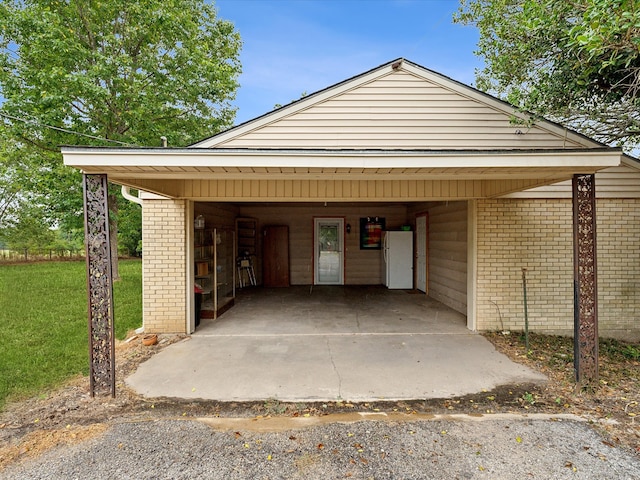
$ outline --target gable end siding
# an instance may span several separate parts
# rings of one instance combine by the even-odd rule
[[[307,108],[217,145],[217,147],[258,148],[338,148],[361,149],[365,148],[478,149],[582,148],[580,144],[552,133],[538,126],[529,129],[511,124],[509,115],[490,106],[405,71],[397,71],[378,78],[340,94],[311,105]]]
[[[617,167],[611,167],[596,173],[595,181],[597,198],[640,198],[640,169],[624,165]],[[514,193],[504,197],[506,198],[572,198],[572,191],[571,180]]]

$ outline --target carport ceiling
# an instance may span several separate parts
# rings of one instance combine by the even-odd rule
[[[515,191],[566,180],[577,174],[590,174],[602,169],[620,165],[623,153],[618,149],[607,148],[552,150],[305,150],[260,149],[140,148],[64,147],[62,151],[66,165],[76,167],[88,174],[107,174],[110,181],[175,198],[189,198],[205,200],[221,200],[228,196],[240,201],[265,200],[284,201],[288,198],[317,201],[375,200],[377,195],[379,200],[415,200],[429,198],[478,198],[499,196]],[[339,182],[328,190],[342,192],[347,182],[377,182],[374,194],[361,195],[361,187],[356,187],[357,195],[341,193],[337,195],[312,192],[300,196],[284,194],[289,187],[279,189],[267,183],[283,181]],[[220,182],[264,182],[245,195],[229,186],[221,189]],[[409,182],[422,182],[417,188],[410,188]],[[203,189],[202,182],[219,182]]]

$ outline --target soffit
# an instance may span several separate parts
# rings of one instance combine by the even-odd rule
[[[122,149],[66,147],[62,149],[65,164],[78,168],[88,174],[107,174],[111,181],[146,190],[152,185],[157,185],[151,192],[172,196],[176,196],[175,182],[235,180],[354,180],[398,181],[421,180],[448,181],[525,181],[527,186],[548,184],[568,179],[575,173],[588,174],[606,168],[620,165],[623,156],[617,148],[546,151],[432,151],[276,150],[214,149]],[[494,196],[496,188],[488,189]]]

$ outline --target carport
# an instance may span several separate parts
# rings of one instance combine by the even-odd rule
[[[476,212],[478,202],[573,178],[576,311],[576,331],[581,337],[575,359],[591,378],[597,377],[597,297],[595,275],[594,172],[621,164],[621,150],[605,147],[551,122],[534,121],[501,101],[401,58],[186,148],[135,148],[63,147],[64,164],[81,169],[85,174],[90,322],[92,333],[92,372],[98,384],[113,385],[113,369],[109,367],[111,309],[106,194],[107,180],[143,191],[143,266],[144,328],[152,332],[194,332],[194,264],[193,241],[195,204],[216,204],[231,220],[245,204],[281,204],[283,221],[287,219],[289,205],[307,204],[322,208],[340,204],[344,209],[409,204],[412,217],[431,205],[464,204],[465,244],[464,260],[455,273],[455,285],[444,287],[459,296],[441,300],[466,316],[467,335],[476,328],[477,250]],[[228,220],[220,214],[220,223]]]
[[[414,152],[348,151],[249,152],[239,151],[190,149],[186,150],[160,149],[130,150],[68,147],[63,150],[67,164],[77,166],[85,171],[85,185],[88,220],[87,241],[90,248],[88,259],[90,298],[95,299],[90,316],[96,340],[91,346],[95,360],[93,366],[103,380],[93,380],[110,391],[116,386],[108,363],[112,360],[109,325],[110,299],[105,302],[103,295],[110,296],[108,240],[106,218],[106,176],[116,182],[154,191],[145,196],[143,214],[154,212],[153,230],[145,230],[152,240],[145,243],[144,270],[145,274],[144,299],[145,329],[152,331],[193,331],[194,314],[192,253],[188,247],[193,229],[194,201],[219,202],[265,201],[326,203],[334,201],[363,203],[372,202],[463,202],[469,207],[466,270],[461,280],[466,286],[466,320],[469,330],[475,329],[475,248],[474,211],[476,198],[492,198],[523,189],[575,177],[574,195],[576,218],[583,225],[575,231],[586,236],[575,240],[577,248],[582,245],[579,255],[591,266],[595,257],[595,244],[591,239],[593,229],[593,172],[619,163],[619,152],[609,150],[522,152],[507,151],[477,152]],[[591,352],[581,357],[583,366],[588,365],[592,375],[597,375],[597,354],[593,354],[597,334],[594,269],[587,266],[576,271],[586,277],[578,287],[587,324],[578,331],[590,340],[582,340],[583,351]],[[332,155],[338,156],[345,173],[339,173],[333,159]],[[316,180],[326,174],[331,180]]]
[[[292,402],[349,400],[356,401],[393,400],[423,398],[443,398],[492,389],[498,385],[537,383],[547,380],[544,376],[512,362],[481,336],[468,330],[463,315],[415,291],[389,290],[383,287],[332,286],[298,287],[281,289],[250,289],[242,291],[235,306],[216,320],[204,320],[203,327],[185,341],[169,346],[146,362],[127,380],[127,384],[139,393],[149,397],[189,398],[225,401],[258,401],[269,399]]]

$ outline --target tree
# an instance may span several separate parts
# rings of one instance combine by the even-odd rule
[[[51,245],[55,239],[55,234],[49,227],[43,219],[42,213],[37,207],[27,206],[18,212],[17,216],[12,219],[3,229],[2,234],[2,239],[10,249],[18,251],[28,251],[34,249],[42,249]]]
[[[119,208],[118,228],[119,238],[119,247],[120,253],[129,256],[139,256],[141,253],[142,239],[142,230],[141,226],[142,222],[142,214],[140,206],[132,202],[126,201]]]
[[[160,136],[166,136],[171,146],[183,146],[231,126],[236,111],[230,105],[238,85],[240,38],[231,23],[217,18],[215,8],[202,0],[115,0],[96,2],[81,0],[6,0],[0,4],[0,93],[5,99],[0,112],[6,130],[25,155],[38,154],[38,169],[34,171],[40,200],[56,220],[72,224],[82,213],[81,189],[79,173],[62,165],[59,145],[160,145]]]
[[[564,123],[589,136],[610,145],[623,146],[630,149],[640,145],[640,5],[634,0],[461,0],[461,6],[454,20],[461,23],[476,25],[481,33],[477,53],[484,58],[486,67],[477,75],[477,86],[482,90],[496,94],[523,110]]]
[[[33,197],[30,192],[33,186],[32,163],[33,157],[25,154],[7,137],[6,132],[0,124],[0,231],[16,219],[18,214],[23,207],[32,203]]]

